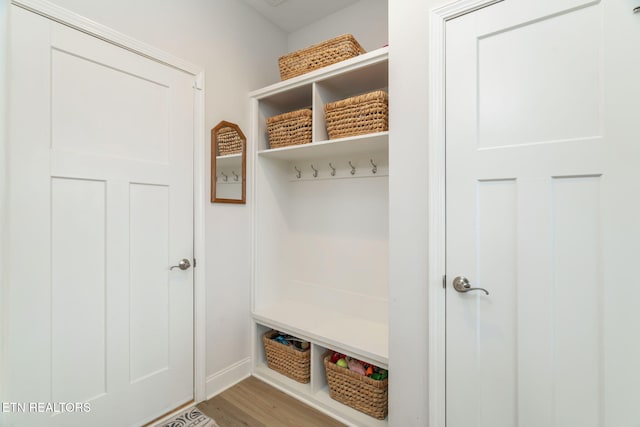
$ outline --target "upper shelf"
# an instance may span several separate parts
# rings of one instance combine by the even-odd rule
[[[237,154],[228,155],[220,156],[216,156],[216,159],[218,168],[227,167],[236,167],[241,166],[242,162],[242,152]]]
[[[322,83],[332,86],[348,87],[355,92],[361,86],[363,91],[373,87],[386,87],[388,79],[388,46],[367,53],[308,73],[300,76],[273,84],[250,93],[250,97],[260,100],[266,99],[275,104],[297,104],[292,100],[299,96],[303,97],[308,96],[305,88],[313,83]],[[367,72],[357,72],[365,68]]]
[[[378,132],[380,133],[369,134],[331,140],[314,142],[312,143],[271,149],[267,149],[258,151],[259,156],[265,158],[271,158],[289,161],[304,159],[321,159],[333,156],[347,156],[363,154],[369,155],[375,153],[384,153],[386,158],[388,150],[388,132]]]

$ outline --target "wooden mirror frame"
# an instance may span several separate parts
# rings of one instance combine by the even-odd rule
[[[237,124],[225,121],[220,121],[215,127],[211,129],[211,202],[221,203],[246,204],[246,137]],[[241,198],[239,199],[220,198],[216,197],[217,156],[218,150],[218,146],[217,135],[220,129],[227,127],[234,129],[238,134],[242,141],[241,166],[242,171],[241,172]]]

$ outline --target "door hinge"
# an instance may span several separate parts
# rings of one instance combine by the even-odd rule
[[[442,278],[442,284],[443,288],[447,289],[446,288],[446,275],[443,275]],[[194,264],[195,266],[195,263]]]
[[[193,88],[200,91],[203,89],[202,86],[202,79],[200,75],[198,76],[197,76],[193,83]]]

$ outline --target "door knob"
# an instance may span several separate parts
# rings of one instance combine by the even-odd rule
[[[187,270],[191,265],[189,260],[185,258],[181,260],[178,265],[171,266],[170,269],[171,270],[175,269],[173,268],[178,268],[182,270]]]
[[[486,289],[477,287],[472,287],[469,281],[466,277],[462,276],[458,276],[453,279],[453,286],[456,291],[463,293],[474,291],[478,290],[486,293],[487,296],[489,293]]]

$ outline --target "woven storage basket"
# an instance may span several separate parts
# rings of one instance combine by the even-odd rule
[[[301,351],[292,346],[287,346],[271,339],[279,334],[273,330],[264,334],[263,338],[263,342],[267,359],[267,364],[269,368],[301,383],[309,383],[310,379],[310,350]]]
[[[216,135],[219,154],[220,156],[235,154],[242,152],[242,140],[240,136],[236,130],[232,128],[228,127],[223,127],[217,131]]]
[[[279,64],[281,79],[286,80],[329,65],[357,56],[366,52],[359,44],[352,35],[346,34],[309,47],[283,56],[279,58]]]
[[[329,139],[333,139],[364,134],[386,131],[388,130],[388,96],[386,92],[382,91],[375,91],[369,93],[326,104],[324,105],[325,114],[325,118]]]
[[[383,419],[387,416],[388,410],[388,379],[380,380],[374,380],[368,377],[338,366],[330,361],[330,356],[328,355],[324,358],[324,362],[329,389],[329,393],[331,398],[373,417],[379,419]]]
[[[310,143],[312,140],[312,111],[309,109],[303,109],[268,118],[267,121],[267,126],[270,148],[277,148],[286,146]]]

